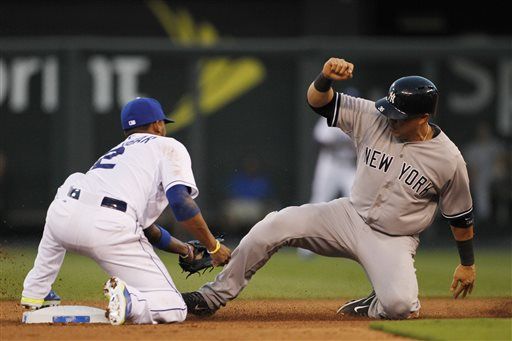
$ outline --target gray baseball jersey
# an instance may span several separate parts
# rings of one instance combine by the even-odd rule
[[[233,252],[231,261],[216,278],[214,282],[205,284],[199,291],[211,308],[218,308],[237,296],[258,269],[262,267],[281,246],[291,246],[305,248],[321,255],[354,259],[362,265],[371,282],[377,297],[369,306],[368,316],[375,318],[406,318],[412,313],[417,314],[420,308],[417,280],[414,265],[414,255],[419,242],[418,233],[430,225],[434,217],[439,202],[443,216],[452,219],[463,216],[472,211],[472,203],[464,160],[456,147],[438,127],[433,126],[436,131],[434,138],[421,142],[403,142],[392,136],[387,119],[376,110],[373,102],[336,93],[334,101],[321,110],[330,108],[331,113],[322,112],[330,118],[329,125],[339,127],[351,137],[356,147],[358,158],[356,177],[350,198],[335,199],[329,202],[290,207],[269,214],[252,228]]]
[[[433,139],[417,142],[402,142],[391,134],[387,118],[376,110],[374,102],[336,93],[333,119],[329,124],[340,128],[352,138],[356,147],[358,158],[356,178],[351,193],[351,202],[358,213],[371,228],[393,235],[412,235],[417,234],[429,226],[434,219],[439,202],[442,215],[449,219],[466,214],[472,210],[472,202],[466,165],[460,152],[453,142],[436,126],[437,134]]]

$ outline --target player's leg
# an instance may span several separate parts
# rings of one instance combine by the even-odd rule
[[[64,222],[66,219],[66,212],[60,207],[60,203],[53,202],[50,206],[47,216],[42,238],[39,245],[37,255],[33,267],[27,275],[24,281],[21,303],[22,305],[33,308],[38,308],[42,306],[45,298],[51,291],[51,287],[57,276],[65,256],[66,251],[54,233],[54,229],[60,220]],[[54,213],[57,208],[59,213]]]
[[[418,243],[417,239],[409,236],[396,237],[388,236],[370,229],[366,226],[359,235],[360,241],[357,251],[357,255],[369,278],[376,294],[376,298],[372,300],[368,310],[368,316],[375,318],[398,319],[404,319],[419,313],[420,305],[418,297],[418,285],[414,265],[414,257]]]
[[[198,291],[206,301],[208,307],[202,307],[213,311],[224,305],[229,301],[237,297],[253,276],[270,258],[281,246],[290,246],[307,248],[319,254],[329,256],[350,257],[336,224],[345,219],[335,211],[343,210],[341,201],[347,201],[345,198],[327,203],[311,204],[295,207],[289,207],[277,212],[270,213],[261,221],[255,225],[241,241],[237,248],[233,251],[231,260],[213,282],[207,283]],[[196,313],[190,309],[190,303],[185,300],[189,306],[189,312]]]
[[[162,323],[181,322],[185,320],[187,312],[185,303],[180,293],[174,283],[164,264],[155,252],[152,245],[148,242],[145,236],[141,235],[139,240],[134,244],[139,248],[134,254],[133,259],[139,266],[143,266],[143,273],[138,269],[133,269],[133,264],[130,262],[123,262],[114,265],[113,273],[117,272],[121,276],[125,277],[127,284],[127,288],[130,293],[132,301],[137,301],[144,304],[138,319],[134,319],[133,322],[138,323],[149,323],[145,315],[149,311],[151,319],[151,323]],[[138,311],[134,311],[135,315]]]
[[[142,324],[149,323],[159,323],[182,322],[186,317],[186,306],[182,298],[164,264],[156,254],[152,246],[147,240],[142,231],[128,215],[121,214],[117,218],[105,217],[101,222],[101,226],[91,227],[90,242],[92,251],[91,255],[109,275],[114,276],[121,280],[125,286],[128,293],[127,299],[131,301],[131,308],[126,319],[134,323]],[[98,245],[97,239],[100,233],[104,242]]]
[[[336,166],[333,161],[333,157],[330,152],[326,152],[320,151],[312,183],[310,203],[318,203],[331,201],[336,198],[338,187],[333,185],[337,176],[336,171],[334,168]],[[310,249],[299,247],[297,249],[297,255],[302,259],[310,259],[316,254],[310,250]]]
[[[137,323],[143,323],[183,321],[186,316],[186,307],[180,294],[176,289],[167,271],[133,218],[125,213],[96,205],[82,203],[82,201],[71,199],[61,189],[69,188],[63,185],[50,208],[47,220],[47,226],[52,233],[45,233],[34,269],[27,277],[24,294],[30,295],[32,288],[44,287],[41,292],[46,291],[54,280],[64,256],[64,249],[93,258],[110,276],[116,276],[126,283],[126,287],[131,293],[132,309],[127,319]]]

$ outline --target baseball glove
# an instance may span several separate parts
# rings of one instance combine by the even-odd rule
[[[203,245],[197,240],[192,240],[187,242],[189,246],[190,251],[188,255],[184,257],[180,255],[178,261],[179,265],[182,269],[182,272],[188,272],[187,278],[192,275],[196,273],[200,274],[202,273],[204,274],[208,269],[213,270],[212,260],[211,256],[208,252],[207,248]],[[216,238],[219,242],[223,242],[225,240],[221,237]]]

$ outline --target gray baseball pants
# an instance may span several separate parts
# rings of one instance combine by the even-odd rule
[[[239,295],[254,274],[283,246],[299,247],[308,249],[320,255],[353,259],[362,265],[376,293],[377,299],[372,302],[368,315],[373,318],[401,319],[406,318],[412,313],[419,311],[418,288],[414,265],[414,256],[419,242],[418,238],[411,236],[389,236],[371,229],[357,213],[347,198],[341,198],[329,202],[289,207],[279,211],[270,213],[253,227],[233,252],[231,260],[214,281],[204,285],[199,290],[211,308],[218,308]]]

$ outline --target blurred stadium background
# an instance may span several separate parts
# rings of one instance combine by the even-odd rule
[[[461,149],[470,169],[475,207],[478,244],[510,246],[512,213],[511,158],[512,108],[512,32],[507,11],[502,11],[500,3],[451,9],[448,1],[429,1],[424,3],[349,0],[215,1],[124,1],[3,1],[0,5],[0,206],[2,245],[39,237],[43,228],[46,210],[57,188],[71,172],[86,172],[93,162],[123,138],[119,122],[119,112],[124,103],[137,96],[156,97],[176,123],[168,126],[169,134],[184,143],[191,153],[195,175],[201,192],[198,201],[211,228],[235,238],[244,235],[253,223],[263,217],[262,211],[245,211],[251,218],[240,222],[227,217],[226,204],[235,194],[232,179],[247,170],[258,176],[265,185],[255,196],[266,210],[308,202],[318,148],[311,135],[317,117],[305,104],[305,91],[328,57],[339,56],[356,63],[355,78],[336,87],[343,92],[344,87],[356,88],[362,96],[374,100],[384,96],[391,82],[404,75],[420,74],[434,80],[441,92],[439,115],[434,119]],[[426,245],[451,244],[450,232],[446,223],[440,219],[422,237]],[[186,239],[181,230],[174,228],[171,212],[166,212],[160,221],[176,235]]]

